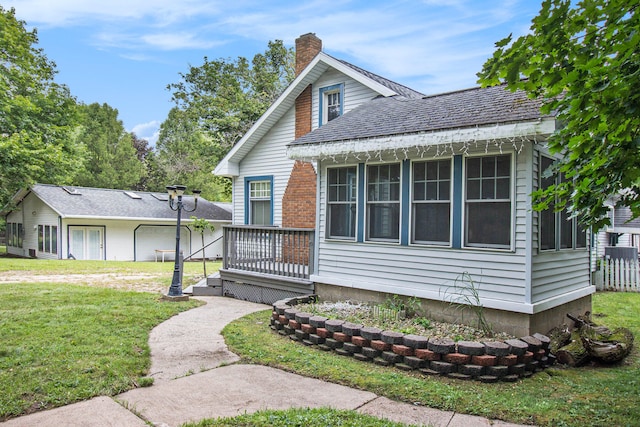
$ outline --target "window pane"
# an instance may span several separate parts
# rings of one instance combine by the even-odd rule
[[[510,159],[510,155],[503,155],[499,156],[496,156],[496,176],[501,177],[510,177],[510,165],[511,161]]]
[[[586,232],[583,226],[576,220],[576,243],[575,247],[578,248],[587,248]]]
[[[39,251],[45,252],[44,251],[44,226],[40,225],[38,227],[38,245]]]
[[[495,199],[510,199],[510,178],[496,178],[496,188]]]
[[[497,157],[492,156],[490,157],[482,157],[481,170],[482,168],[482,177],[491,177],[495,176],[496,158]]]
[[[399,203],[377,203],[377,204],[368,204],[368,222],[369,226],[368,231],[368,238],[373,239],[395,240],[396,242],[399,238]]]
[[[482,191],[482,199],[495,199],[495,181],[492,179],[484,179],[481,181]]]
[[[549,208],[539,213],[539,239],[540,249],[543,250],[556,249],[555,228],[555,224],[556,214],[553,210],[553,208]]]
[[[251,202],[251,224],[258,225],[272,225],[271,212],[271,204],[270,200],[255,200]]]
[[[439,189],[438,200],[449,200],[450,198],[450,181],[446,180],[448,181],[441,181],[439,184]]]
[[[413,232],[414,234],[413,241],[421,243],[431,243],[448,244],[450,233],[450,203],[418,203],[414,204],[413,219]]]
[[[52,226],[51,231],[52,232],[51,237],[51,251],[53,254],[57,254],[57,226]]]
[[[329,205],[329,210],[328,214],[329,218],[329,237],[355,238],[356,210],[356,205],[351,203],[349,204],[335,204]]]
[[[424,182],[415,182],[414,185],[414,189],[413,194],[414,200],[426,200],[426,186]]]
[[[467,199],[470,200],[475,200],[480,199],[480,181],[476,179],[472,180],[468,180],[467,183]]]
[[[476,202],[467,204],[465,219],[466,224],[466,228],[465,244],[469,246],[478,246],[487,247],[506,248],[510,248],[511,226],[511,209],[510,202]]]
[[[480,158],[468,158],[466,161],[467,168],[466,175],[469,178],[476,178],[480,177]]]
[[[559,216],[560,226],[560,249],[565,249],[573,247],[573,220],[569,219],[569,215],[565,208],[565,210],[561,211]]]
[[[44,251],[47,252],[51,252],[51,239],[50,228],[52,228],[48,225],[46,225],[44,229]]]
[[[426,185],[426,200],[438,200],[438,186],[437,182],[433,181],[435,182],[427,182]]]
[[[426,163],[424,162],[415,162],[413,165],[413,177],[414,181],[423,181],[426,177]]]

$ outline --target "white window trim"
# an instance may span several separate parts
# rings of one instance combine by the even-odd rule
[[[318,94],[319,92],[318,105],[319,115],[318,126],[320,127],[328,122],[327,118],[328,114],[328,103],[327,101],[328,95],[338,93],[340,94],[340,112],[339,116],[342,116],[344,113],[344,82],[320,88]]]
[[[401,245],[403,225],[402,218],[402,189],[403,183],[402,162],[393,162],[386,162],[366,163],[365,166],[364,189],[364,225],[364,242],[369,242],[383,244]],[[397,201],[371,202],[374,203],[397,203],[399,208],[398,229],[398,239],[381,239],[377,238],[373,239],[369,237],[370,233],[370,229],[368,209],[369,204],[368,189],[369,180],[368,173],[370,166],[381,166],[379,165],[385,166],[398,165],[400,169],[400,178],[398,182],[399,186],[399,198]]]
[[[408,244],[411,246],[429,247],[440,248],[451,248],[453,244],[453,211],[454,185],[453,176],[454,172],[453,157],[449,157],[448,158],[414,159],[411,161],[409,177],[409,225],[409,240]],[[450,175],[449,198],[449,238],[448,243],[446,243],[415,241],[414,218],[414,183],[413,178],[414,164],[418,163],[445,160],[448,159],[450,163]]]
[[[462,168],[462,201],[461,224],[462,229],[461,242],[461,248],[466,249],[482,251],[491,251],[514,252],[515,244],[515,226],[516,198],[516,178],[515,174],[516,168],[516,153],[512,150],[505,150],[499,151],[488,151],[485,153],[472,154],[464,156]],[[471,158],[497,156],[510,154],[510,243],[509,247],[485,245],[483,246],[466,244],[466,235],[467,231],[466,226],[466,210],[467,201],[466,197],[467,191],[467,178],[466,174],[467,166],[467,160]]]
[[[358,164],[353,165],[333,166],[326,168],[325,191],[325,215],[326,219],[325,224],[325,239],[339,241],[352,242],[357,240],[358,228],[358,217],[359,213],[358,200],[358,187],[359,177]],[[330,202],[329,197],[329,171],[333,169],[341,169],[344,168],[355,168],[355,197],[353,202]],[[330,223],[330,204],[355,204],[355,228],[353,237],[341,236],[334,236],[330,235],[331,224]]]

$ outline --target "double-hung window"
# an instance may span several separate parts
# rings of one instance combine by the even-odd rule
[[[356,228],[357,178],[356,166],[349,167],[331,168],[327,170],[327,235],[330,238],[343,239],[354,239]]]
[[[366,235],[368,240],[377,241],[399,242],[400,210],[400,163],[393,164],[373,165],[367,166],[367,199],[366,203],[367,207],[367,231]]]
[[[248,182],[248,207],[249,211],[248,220],[248,224],[259,225],[271,225],[273,220],[272,217],[272,184],[271,180],[252,180]]]
[[[320,115],[319,124],[320,126],[342,115],[343,111],[343,85],[341,84],[326,87],[319,89]]]
[[[571,218],[567,209],[557,212],[555,210],[555,204],[551,203],[548,208],[538,213],[539,221],[539,250],[546,250],[582,248],[587,248],[586,236],[586,232],[576,218]],[[540,170],[539,185],[542,190],[552,185],[563,183],[566,179],[564,174],[550,174],[545,172],[553,163],[553,159],[546,156],[540,156]]]
[[[466,158],[465,181],[466,192],[465,203],[465,246],[507,249],[511,247],[511,158],[511,154],[501,155]]]
[[[414,162],[412,172],[412,243],[448,245],[450,241],[451,201],[451,159]]]

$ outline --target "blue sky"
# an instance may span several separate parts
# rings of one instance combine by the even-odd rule
[[[427,94],[432,94],[476,86],[476,74],[494,50],[494,43],[511,33],[518,36],[526,33],[539,10],[541,0],[313,0],[309,1],[281,0],[4,0],[1,5],[6,9],[15,8],[17,17],[38,30],[39,45],[58,68],[57,82],[67,85],[81,103],[106,103],[117,109],[126,129],[154,143],[161,123],[165,120],[172,105],[166,85],[180,81],[180,73],[187,73],[189,65],[200,66],[205,56],[211,59],[244,57],[249,58],[266,50],[268,41],[279,39],[291,47],[299,35],[312,32],[322,39],[324,49],[327,53]]]

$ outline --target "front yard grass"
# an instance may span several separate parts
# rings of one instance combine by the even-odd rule
[[[196,300],[181,302],[161,302],[156,294],[64,284],[25,283],[24,284],[0,284],[0,420],[84,400],[99,395],[114,395],[136,387],[140,383],[148,383],[146,376],[150,366],[149,333],[153,327],[176,314],[202,304]],[[59,265],[67,262],[49,262],[45,268],[57,270]],[[88,263],[86,272],[96,272]],[[7,268],[3,259],[0,268]],[[42,260],[27,260],[37,262]]]
[[[556,366],[514,383],[485,384],[473,381],[463,381],[404,372],[393,368],[386,368],[306,347],[274,333],[269,327],[271,311],[267,310],[249,315],[230,324],[222,331],[227,343],[232,351],[242,356],[245,362],[267,365],[309,376],[369,391],[396,400],[517,423],[545,426],[634,425],[640,417],[640,352],[636,346],[632,352],[622,363],[612,366],[590,366],[578,368],[567,368]],[[624,293],[597,293],[593,300],[594,321],[612,328],[621,326],[628,327],[636,337],[640,337],[640,294]]]

